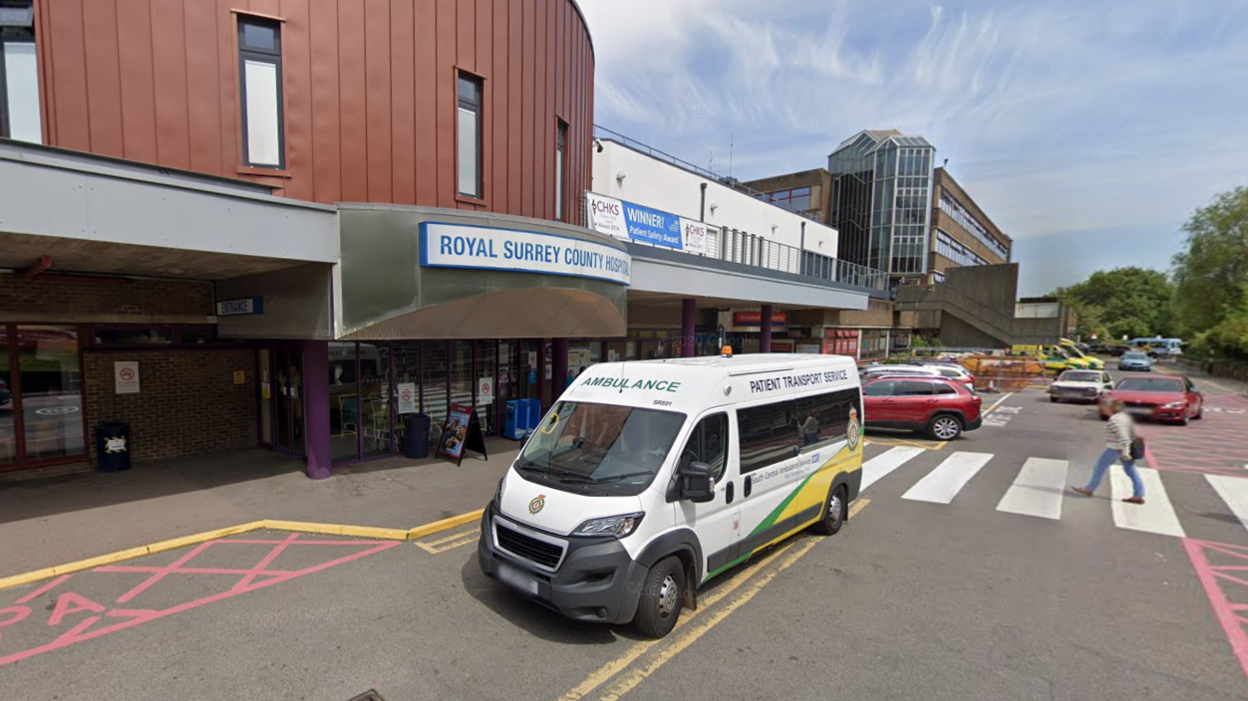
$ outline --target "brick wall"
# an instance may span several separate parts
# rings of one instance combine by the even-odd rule
[[[130,423],[133,460],[139,460],[254,446],[257,442],[256,376],[254,351],[246,349],[212,350],[188,350],[122,351],[86,351],[83,355],[85,396],[92,460],[95,456],[94,427],[103,421],[120,420]],[[140,390],[138,394],[117,395],[114,391],[114,361],[135,361],[139,362]],[[233,375],[237,369],[246,372],[246,383],[236,386]]]
[[[12,274],[0,274],[0,320],[23,321],[60,320],[88,323],[97,321],[114,323],[155,321],[161,319],[191,323],[196,320],[187,317],[200,317],[200,322],[213,313],[213,287],[211,282],[142,279],[138,280],[118,279],[102,282],[76,279],[47,272],[28,281]]]

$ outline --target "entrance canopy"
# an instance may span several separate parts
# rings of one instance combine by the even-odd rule
[[[513,338],[620,337],[626,334],[627,289],[631,278],[632,259],[622,243],[585,229],[560,223],[493,214],[397,205],[339,204],[342,253],[341,278],[342,339],[492,339]]]

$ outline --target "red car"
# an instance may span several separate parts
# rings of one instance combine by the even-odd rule
[[[1190,419],[1200,419],[1203,415],[1203,395],[1195,387],[1189,378],[1182,376],[1128,377],[1120,380],[1112,390],[1103,393],[1099,408],[1100,418],[1107,421],[1110,415],[1106,413],[1106,402],[1112,397],[1123,401],[1129,413],[1136,417],[1187,424]]]
[[[941,441],[953,440],[963,432],[977,429],[982,425],[981,410],[981,397],[962,383],[942,377],[900,376],[882,376],[869,379],[863,385],[865,425],[869,427],[904,429],[923,431]]]

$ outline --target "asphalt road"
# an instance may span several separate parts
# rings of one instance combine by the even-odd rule
[[[1248,576],[1221,566],[1248,566],[1248,531],[1232,504],[1248,510],[1248,471],[1230,461],[1195,462],[1165,451],[1149,460],[1147,507],[1116,506],[1108,479],[1092,500],[1062,495],[1060,484],[1086,480],[1102,428],[1089,406],[1050,404],[1041,391],[987,397],[996,406],[984,428],[944,446],[896,434],[870,436],[867,486],[849,524],[834,538],[798,537],[702,591],[703,606],[661,642],[644,641],[629,628],[570,623],[501,589],[477,571],[473,526],[410,543],[388,543],[280,533],[252,533],[198,549],[169,552],[97,571],[0,592],[0,698],[117,700],[186,698],[347,699],[373,687],[388,701],[415,699],[985,699],[1248,699],[1248,638],[1232,607],[1248,603]],[[1248,430],[1248,399],[1215,393],[1209,398],[1220,410],[1187,427],[1144,426],[1152,445],[1208,442],[1209,453]]]

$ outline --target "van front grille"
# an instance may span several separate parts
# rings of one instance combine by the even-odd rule
[[[528,535],[512,529],[501,523],[495,522],[495,531],[499,547],[509,553],[550,569],[556,568],[562,559],[564,548],[532,537]]]

